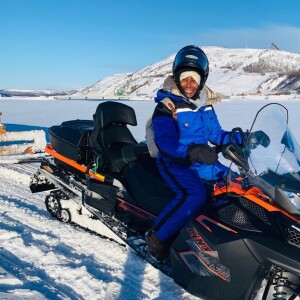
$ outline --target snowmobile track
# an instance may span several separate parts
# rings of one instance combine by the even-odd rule
[[[11,170],[18,172],[22,174],[31,175],[35,172],[36,172],[39,167],[40,166],[32,163],[28,163],[10,164],[4,164],[0,162],[0,166],[3,168]]]

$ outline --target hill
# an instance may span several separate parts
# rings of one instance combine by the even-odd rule
[[[210,73],[207,84],[212,89],[224,95],[237,95],[253,93],[270,94],[281,94],[300,93],[300,54],[296,54],[272,49],[232,49],[217,47],[202,47],[207,54],[210,62]],[[104,78],[91,86],[77,91],[72,97],[106,98],[125,97],[131,98],[152,97],[156,94],[157,89],[162,87],[163,82],[166,77],[171,74],[172,65],[175,55],[174,54],[164,60],[153,64],[133,73],[117,74]]]

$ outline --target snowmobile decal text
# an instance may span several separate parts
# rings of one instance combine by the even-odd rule
[[[187,228],[187,230],[190,236],[196,244],[197,244],[201,251],[206,252],[210,252],[215,251],[209,247],[209,246],[200,235],[196,229],[194,228]]]
[[[195,273],[201,276],[210,276],[215,275],[224,280],[228,282],[231,282],[230,270],[222,264],[219,260],[218,252],[212,249],[204,240],[199,233],[195,228],[187,228],[187,231],[191,239],[188,243],[191,247],[192,251],[188,251],[179,253],[181,257],[189,268]],[[198,249],[194,248],[197,247]]]

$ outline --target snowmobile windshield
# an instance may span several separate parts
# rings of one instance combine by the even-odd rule
[[[258,112],[252,126],[250,134],[255,132],[262,131],[270,138],[269,143],[259,143],[259,137],[254,145],[253,140],[249,138],[244,150],[245,155],[248,159],[250,169],[255,175],[260,177],[273,186],[278,188],[283,191],[296,209],[300,212],[300,148],[288,125],[288,110],[282,105],[273,103],[265,106]]]

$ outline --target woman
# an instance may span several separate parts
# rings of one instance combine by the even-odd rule
[[[209,72],[209,61],[203,50],[196,46],[186,46],[177,53],[173,65],[173,75],[167,78],[162,89],[158,91],[155,100],[158,103],[152,117],[152,127],[154,131],[154,141],[159,151],[157,161],[158,167],[162,176],[175,193],[175,197],[164,209],[159,215],[152,230],[148,232],[146,236],[150,253],[160,260],[165,259],[170,244],[173,239],[189,220],[191,216],[199,213],[205,203],[207,195],[204,180],[217,180],[226,176],[228,169],[218,161],[218,156],[214,149],[208,145],[208,142],[215,145],[222,145],[228,142],[231,132],[224,131],[220,125],[215,112],[211,104],[218,102],[220,99],[214,95],[205,85]],[[237,132],[234,137],[234,143],[242,143],[242,137]]]

